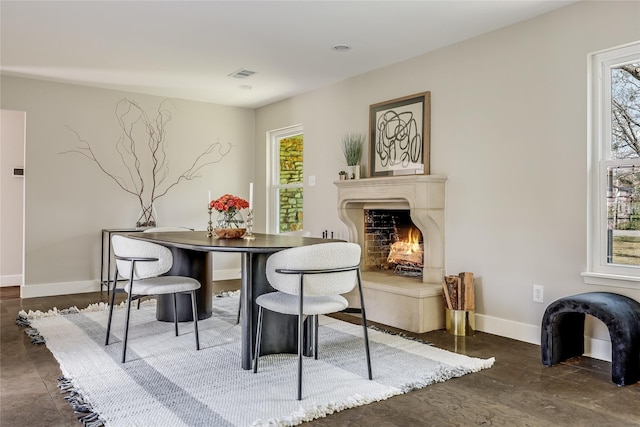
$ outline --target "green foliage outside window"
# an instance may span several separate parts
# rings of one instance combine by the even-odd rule
[[[295,187],[281,187],[279,190],[279,232],[285,232],[299,230],[303,228],[303,190],[302,186],[303,182],[303,135],[298,135],[292,137],[284,138],[279,141],[280,147],[279,160],[280,164],[279,173],[279,182],[281,186],[295,185]]]

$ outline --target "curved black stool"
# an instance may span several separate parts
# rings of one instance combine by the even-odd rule
[[[640,302],[622,295],[604,292],[590,292],[561,298],[553,302],[546,308],[542,321],[541,343],[542,363],[547,366],[554,365],[572,357],[583,355],[584,349],[584,322],[586,313],[601,320],[608,328],[611,340],[612,350],[612,382],[620,386],[632,384],[640,380]]]

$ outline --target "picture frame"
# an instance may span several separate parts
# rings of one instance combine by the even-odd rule
[[[370,129],[369,157],[370,176],[391,176],[430,173],[430,92],[427,91],[370,105],[369,125]]]

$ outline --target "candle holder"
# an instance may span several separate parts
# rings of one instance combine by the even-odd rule
[[[256,238],[255,237],[252,232],[253,226],[253,221],[254,217],[253,213],[253,209],[250,208],[248,211],[246,223],[246,231],[244,236],[243,239],[249,240],[253,240]]]
[[[212,237],[213,235],[212,216],[211,218],[212,213],[212,209],[210,206],[208,209],[209,220],[208,223],[207,232],[206,236],[208,237]]]

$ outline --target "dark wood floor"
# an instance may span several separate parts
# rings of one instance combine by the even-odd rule
[[[540,361],[540,350],[538,346],[483,333],[470,337],[454,337],[439,330],[424,334],[409,334],[431,342],[441,348],[482,358],[495,357],[496,361],[493,368],[438,384],[384,401],[340,412],[306,424],[312,426],[349,426],[354,427],[407,426],[640,426],[640,384],[620,388],[610,383],[610,363],[582,357],[554,367],[544,367]],[[52,308],[83,307],[99,301],[106,301],[106,294],[93,293],[20,300],[17,288],[0,288],[0,387],[0,426],[79,426],[75,415],[57,389],[57,377],[61,374],[57,363],[45,346],[32,345],[22,328],[14,323],[19,310],[48,310]],[[238,288],[238,281],[217,282],[217,290]],[[346,319],[353,319],[348,315],[340,315]]]

